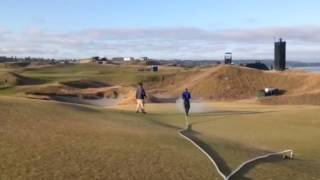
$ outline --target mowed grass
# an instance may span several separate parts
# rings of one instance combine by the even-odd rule
[[[284,160],[280,157],[274,157],[251,164],[238,173],[233,179],[271,179],[284,180],[295,179],[299,180],[306,179],[320,179],[320,141],[318,140],[320,137],[320,107],[314,106],[266,106],[249,103],[244,103],[236,102],[234,103],[209,103],[202,105],[206,112],[201,112],[201,108],[196,110],[199,112],[191,114],[190,121],[192,125],[193,133],[189,133],[198,139],[204,146],[219,162],[224,173],[228,174],[245,161],[257,156],[289,149],[294,150],[295,160]],[[149,106],[150,111],[165,114],[162,122],[175,127],[181,120],[175,120],[169,117],[176,113],[176,105],[169,104],[163,105],[156,104]],[[121,109],[133,109],[133,107],[127,106],[122,106]]]
[[[182,128],[183,121],[178,127],[167,126],[159,122],[163,116],[155,113],[144,115],[116,110],[97,109],[92,107],[23,99],[11,97],[0,97],[0,179],[24,179],[110,179],[135,179],[139,180],[148,179],[193,179],[218,179],[217,175],[206,158],[201,155],[196,148],[179,137],[176,130]],[[182,115],[173,115],[175,120]]]
[[[202,132],[197,137],[208,144],[212,148],[222,157],[230,169],[235,169],[239,164],[248,159],[265,153],[281,151],[286,149],[290,149],[294,150],[295,160],[291,161],[284,161],[279,158],[271,159],[264,161],[260,161],[246,168],[236,176],[240,178],[263,179],[320,179],[320,141],[317,140],[320,138],[320,108],[308,106],[254,106],[242,107],[238,104],[232,104],[213,113],[203,114],[192,118],[195,131]]]
[[[120,85],[124,86],[135,87],[139,82],[143,82],[147,87],[158,83],[165,77],[174,75],[180,72],[193,71],[191,70],[187,70],[177,67],[169,67],[163,66],[159,67],[160,71],[156,72],[146,71],[149,66],[133,65],[118,65],[78,64],[70,64],[68,65],[56,65],[41,67],[12,68],[0,68],[0,72],[13,72],[39,83],[4,87],[0,85],[0,95],[10,95],[24,96],[26,92],[32,92],[44,88],[50,90],[56,86],[68,84],[75,81],[86,81],[103,83],[107,85]],[[139,69],[144,69],[144,71],[139,71]]]
[[[183,114],[178,112],[175,104],[147,104],[148,114],[144,115],[134,113],[134,105],[120,106],[110,109],[101,109],[88,106],[73,105],[0,96],[0,179],[162,179],[221,179],[212,165],[200,151],[178,135],[177,131],[183,128],[185,123]],[[232,179],[275,179],[280,180],[295,179],[299,180],[320,179],[320,157],[320,130],[320,108],[315,106],[266,106],[244,103],[209,103],[199,107],[205,107],[206,113],[200,110],[190,116],[193,132],[189,134],[201,141],[210,154],[214,154],[226,175],[243,162],[258,155],[289,149],[293,149],[295,154],[295,160],[286,160],[276,157],[258,162],[246,167]]]
[[[136,85],[137,82],[142,82],[157,81],[161,79],[162,75],[165,75],[175,73],[178,71],[182,71],[182,69],[177,68],[161,67],[159,72],[155,73],[148,71],[138,71],[139,68],[147,68],[147,66],[123,65],[108,65],[86,64],[74,64],[70,65],[58,65],[42,68],[27,68],[19,71],[19,73],[27,77],[40,79],[49,83],[58,82],[62,82],[78,80],[86,79],[109,83],[119,85]]]

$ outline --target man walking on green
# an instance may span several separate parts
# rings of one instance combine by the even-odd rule
[[[186,116],[189,116],[190,104],[191,95],[188,89],[186,88],[182,95],[184,105]]]
[[[137,99],[136,113],[139,113],[140,109],[141,111],[141,112],[145,114],[146,113],[144,107],[144,101],[145,97],[147,97],[142,83],[139,83],[136,91],[136,101]]]

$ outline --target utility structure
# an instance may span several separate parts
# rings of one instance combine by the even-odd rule
[[[286,42],[281,39],[283,38],[280,38],[279,41],[275,42],[274,47],[274,69],[278,71],[284,71],[286,68]]]
[[[224,62],[225,60],[225,64],[232,64],[232,53],[230,52],[226,52],[225,55],[225,59]]]

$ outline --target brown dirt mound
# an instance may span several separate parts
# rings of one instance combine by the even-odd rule
[[[297,95],[291,95],[281,96],[271,97],[260,99],[259,100],[262,104],[271,105],[281,104],[300,105],[320,105],[320,92],[316,92],[312,93],[308,93]]]
[[[191,90],[193,97],[197,98],[217,100],[238,100],[251,98],[255,97],[257,91],[267,87],[279,88],[285,92],[282,96],[275,98],[279,100],[288,96],[288,101],[280,100],[283,102],[291,101],[290,99],[298,98],[303,99],[304,94],[308,94],[311,100],[320,90],[320,74],[290,71],[283,72],[263,71],[247,68],[235,66],[227,66],[223,65],[213,68],[196,70],[189,72],[168,76],[163,79],[156,88],[158,92],[168,95],[172,97],[178,97],[185,87]],[[309,102],[306,100],[296,100],[297,102]]]

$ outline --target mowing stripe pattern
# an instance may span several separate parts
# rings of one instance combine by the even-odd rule
[[[265,155],[258,156],[254,158],[248,160],[244,162],[228,175],[227,176],[223,173],[221,171],[218,164],[217,163],[204,149],[190,138],[183,133],[189,130],[189,121],[187,115],[186,117],[186,128],[179,131],[179,135],[191,143],[201,151],[210,161],[212,163],[219,174],[224,180],[228,180],[237,173],[245,166],[255,161],[262,159],[268,158],[272,156],[279,155],[284,155],[289,154],[289,158],[292,159],[293,157],[293,150],[290,149],[278,152],[265,154]]]

